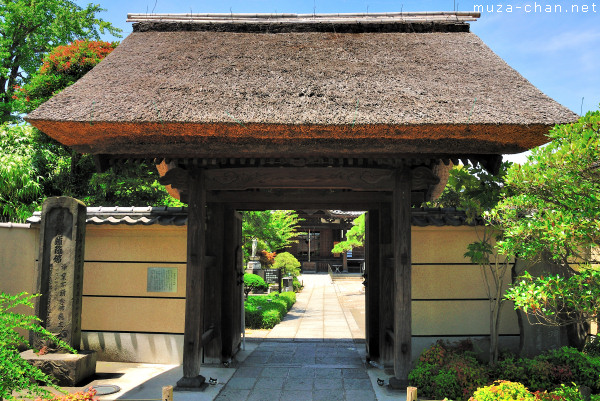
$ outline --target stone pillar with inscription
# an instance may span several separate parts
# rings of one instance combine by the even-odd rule
[[[43,205],[40,229],[40,244],[38,264],[37,292],[41,294],[36,305],[36,313],[45,328],[75,349],[79,351],[81,338],[81,321],[85,230],[86,222],[86,206],[76,199],[65,197],[54,197],[46,200]],[[23,356],[49,374],[55,377],[60,386],[73,386],[95,373],[96,354],[92,352],[80,351],[77,355],[64,353],[54,344],[43,339],[33,337],[34,348],[45,351],[38,354],[28,351]]]

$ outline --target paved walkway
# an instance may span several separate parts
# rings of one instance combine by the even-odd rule
[[[297,297],[297,302],[281,324],[272,330],[249,331],[244,349],[238,352],[235,363],[228,368],[221,365],[202,365],[201,374],[207,378],[215,378],[217,382],[202,392],[175,392],[174,401],[251,400],[263,400],[267,401],[336,400],[406,400],[406,392],[389,390],[388,386],[377,386],[377,378],[383,379],[387,385],[390,374],[378,368],[365,366],[364,323],[364,293],[360,280],[354,279],[332,282],[328,275],[307,275],[303,277],[305,288]],[[100,400],[111,400],[156,399],[160,397],[162,386],[173,385],[183,375],[181,366],[99,362],[97,379],[86,385],[117,385],[122,388],[119,393],[99,397]],[[71,392],[83,390],[82,388],[66,388]]]
[[[364,333],[360,333],[357,324],[352,316],[346,316],[336,293],[336,289],[332,283],[329,275],[306,275],[301,278],[304,284],[304,290],[297,295],[297,300],[294,306],[288,313],[280,324],[271,330],[249,330],[247,336],[249,338],[262,338],[268,340],[282,341],[287,340],[300,341],[349,340],[353,340],[353,330],[357,340],[364,337]]]
[[[377,400],[361,352],[364,344],[354,344],[353,335],[360,336],[360,330],[351,313],[345,313],[336,293],[336,289],[328,275],[308,275],[303,277],[305,288],[298,296],[296,304],[280,324],[268,332],[253,332],[249,337],[264,338],[257,347],[243,362],[215,400],[332,400],[351,400],[364,401]]]

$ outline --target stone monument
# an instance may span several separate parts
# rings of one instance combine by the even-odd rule
[[[86,217],[86,206],[79,201],[68,197],[54,197],[46,200],[43,205],[40,227],[40,242],[38,266],[37,292],[41,294],[36,305],[36,313],[45,328],[76,350],[80,349],[81,333],[81,319],[83,280],[83,266]],[[34,335],[32,339],[35,348],[44,351],[37,354],[30,350],[22,353],[23,357],[33,364],[39,367],[47,374],[55,377],[58,384],[62,386],[74,386],[95,373],[96,352],[80,351],[76,354],[66,353],[55,344]]]
[[[261,264],[259,260],[260,258],[256,255],[257,249],[257,245],[258,241],[257,238],[253,238],[252,243],[252,254],[250,257],[250,259],[247,264],[247,270],[249,273],[251,269],[253,274],[258,274],[261,270]]]

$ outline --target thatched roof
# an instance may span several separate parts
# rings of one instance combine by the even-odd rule
[[[76,83],[31,113],[26,119],[60,142],[86,153],[186,157],[228,157],[394,155],[410,153],[455,154],[487,154],[516,153],[546,142],[545,132],[554,124],[574,121],[578,116],[546,96],[498,57],[475,35],[468,32],[466,21],[474,15],[444,15],[372,17],[301,18],[287,17],[275,22],[263,16],[238,17],[225,22],[223,16],[162,17],[159,21],[134,23],[134,31],[106,59]]]

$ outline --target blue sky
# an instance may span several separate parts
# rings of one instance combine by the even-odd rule
[[[102,18],[123,29],[125,36],[131,32],[131,23],[126,22],[126,13],[201,13],[214,12],[255,13],[259,12],[274,13],[297,13],[433,11],[473,11],[477,5],[483,6],[482,17],[477,21],[471,23],[471,31],[479,36],[487,45],[510,65],[547,95],[579,114],[598,109],[600,102],[600,0],[552,0],[510,1],[498,0],[411,0],[397,1],[375,0],[304,0],[284,1],[262,0],[180,1],[156,0],[99,0],[100,5],[108,11],[101,14]],[[106,36],[106,41],[115,39]],[[88,2],[77,1],[82,5]]]

